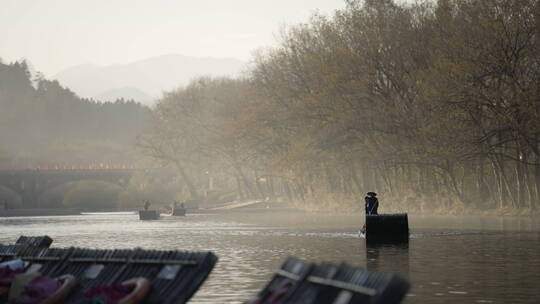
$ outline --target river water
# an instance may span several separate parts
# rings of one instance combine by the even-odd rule
[[[19,235],[48,235],[54,238],[54,247],[131,248],[192,250],[199,251],[212,251],[218,255],[219,260],[210,277],[189,303],[241,303],[253,296],[270,278],[288,255],[311,261],[343,261],[375,271],[394,272],[408,279],[412,286],[404,303],[540,303],[540,220],[533,218],[508,218],[434,217],[409,216],[411,236],[408,248],[383,247],[367,249],[364,240],[358,238],[358,231],[364,222],[361,215],[336,215],[295,212],[246,212],[241,213],[189,214],[185,217],[165,217],[158,221],[139,221],[136,214],[109,214],[51,217],[0,218],[0,243],[13,243]]]

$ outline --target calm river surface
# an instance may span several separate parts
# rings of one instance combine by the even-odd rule
[[[140,222],[137,215],[114,215],[110,214],[52,217],[0,218],[0,243],[13,243],[19,235],[50,235],[54,240],[53,247],[133,248],[195,250],[209,250],[218,254],[219,260],[210,277],[189,303],[241,303],[256,294],[289,255],[312,261],[343,261],[375,271],[396,272],[409,280],[413,285],[404,303],[540,303],[540,220],[531,218],[495,218],[431,217],[409,216],[411,238],[409,248],[366,248],[364,240],[356,236],[364,221],[361,215],[331,215],[294,212],[194,214],[179,218],[167,217],[157,221]]]

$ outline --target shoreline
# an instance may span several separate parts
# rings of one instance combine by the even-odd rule
[[[257,202],[257,203],[244,206],[240,203],[238,207],[233,207],[235,204],[228,203],[204,208],[186,208],[188,214],[208,214],[231,213],[272,213],[287,212],[313,214],[325,214],[362,216],[365,210],[358,208],[349,208],[345,209],[329,208],[309,208],[309,206],[304,207],[285,203]],[[412,211],[394,210],[388,210],[382,210],[381,214],[399,213],[406,213],[410,216],[420,217],[427,216],[437,216],[462,218],[467,217],[506,218],[534,218],[540,216],[540,212],[538,211],[527,213],[517,211],[511,212],[511,210],[469,210],[469,212],[444,212],[440,211],[424,212],[416,210]],[[83,213],[103,213],[126,212],[138,212],[139,209],[86,209],[60,208],[28,208],[24,209],[0,209],[0,218],[11,217],[50,216],[67,216],[80,215]],[[160,214],[164,214],[163,210],[157,209]]]
[[[75,209],[4,209],[0,211],[0,217],[21,217],[42,216],[61,216],[80,215],[82,211]]]

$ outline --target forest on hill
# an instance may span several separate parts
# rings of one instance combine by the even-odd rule
[[[278,46],[261,52],[254,58],[252,69],[240,78],[201,78],[180,89],[167,93],[156,106],[153,127],[144,136],[140,144],[145,153],[176,167],[193,197],[203,197],[211,176],[214,187],[235,188],[240,197],[281,198],[316,208],[347,208],[361,204],[365,191],[377,191],[381,197],[383,211],[470,213],[472,209],[511,213],[531,213],[538,209],[540,201],[540,3],[535,0],[445,0],[398,4],[389,0],[349,1],[346,7],[331,16],[314,15],[308,23],[287,28]]]
[[[33,77],[28,70],[27,64],[23,61],[10,64],[0,63],[0,168],[18,168],[58,166],[68,165],[85,166],[92,164],[126,164],[133,165],[136,160],[130,153],[128,147],[134,146],[137,137],[147,126],[151,116],[151,109],[133,101],[118,100],[104,103],[79,97],[56,81],[50,81],[39,76]]]
[[[137,138],[148,126],[152,116],[151,109],[134,101],[118,100],[114,102],[100,102],[79,97],[56,81],[50,81],[38,75],[32,76],[26,63],[22,61],[9,64],[0,62],[0,169],[52,170],[63,169],[115,168],[145,166],[143,158],[135,152]],[[123,187],[104,182],[88,181],[67,183],[46,191],[34,205],[41,207],[115,208],[119,206],[128,207],[138,206],[145,197],[173,199],[174,192],[169,185],[158,185],[149,183],[145,175],[137,174]],[[21,206],[21,198],[9,188],[0,185],[0,202],[14,208]]]

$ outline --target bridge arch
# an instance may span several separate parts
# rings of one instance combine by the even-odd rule
[[[22,205],[22,195],[10,187],[2,185],[0,185],[0,209],[5,208],[5,204],[7,204],[7,208],[11,208],[18,207]]]
[[[88,208],[93,210],[98,209],[105,209],[116,208],[118,204],[118,199],[122,192],[126,188],[117,184],[105,181],[95,180],[81,180],[79,181],[73,182],[72,186],[67,189],[63,198],[63,203],[65,207]]]
[[[126,187],[133,173],[133,169],[113,169],[111,170],[45,170],[41,171],[37,170],[22,170],[0,171],[0,184],[18,194],[21,199],[23,208],[29,208],[37,206],[39,198],[48,190],[69,182],[84,181],[101,181],[116,185],[121,188]]]

